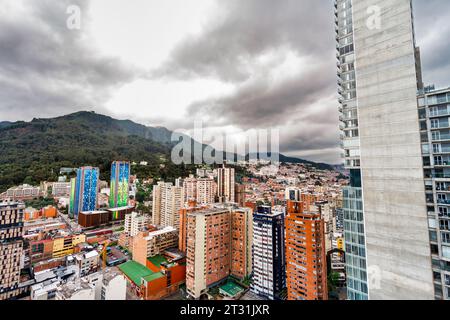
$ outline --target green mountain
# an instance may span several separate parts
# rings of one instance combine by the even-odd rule
[[[11,125],[12,123],[8,121],[4,121],[0,122],[0,129],[3,128],[5,128]]]
[[[177,177],[186,175],[194,170],[194,165],[174,165],[170,160],[171,147],[175,144],[171,142],[172,131],[162,127],[149,127],[127,120],[117,120],[110,117],[92,112],[83,111],[56,118],[42,119],[34,119],[30,122],[0,122],[0,193],[9,187],[23,183],[37,184],[41,181],[56,181],[61,167],[98,166],[103,180],[109,180],[110,170],[110,165],[113,160],[148,161],[148,166],[136,166],[132,168],[132,173],[141,176],[150,176],[171,181]],[[287,157],[280,154],[280,162],[307,163],[317,168],[333,170],[331,166],[324,164],[318,164],[300,159]]]
[[[154,128],[141,125],[128,121],[118,120],[91,112],[80,112],[68,115],[49,119],[34,119],[30,122],[16,122],[0,127],[0,191],[4,191],[8,187],[22,183],[36,184],[44,180],[57,179],[60,167],[76,167],[86,165],[99,166],[102,179],[109,180],[111,160],[147,161],[149,166],[137,170],[146,170],[145,174],[163,178],[173,175],[182,174],[184,167],[177,167],[169,161],[171,148],[169,144],[171,132],[164,128]],[[165,164],[165,168],[161,169],[160,164]]]

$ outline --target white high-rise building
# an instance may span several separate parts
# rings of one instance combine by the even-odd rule
[[[150,223],[150,219],[148,215],[142,214],[140,214],[136,212],[132,212],[132,213],[125,215],[124,232],[126,234],[129,236],[133,237],[137,235],[140,231],[142,231],[147,224]]]
[[[300,201],[300,197],[301,193],[300,189],[296,187],[287,187],[285,190],[285,199],[287,200],[296,201]]]
[[[183,180],[184,196],[184,202],[193,201],[191,200],[196,200],[197,196],[197,178],[196,178],[192,175],[189,176],[189,177]]]
[[[197,204],[203,205],[212,204],[215,202],[216,188],[216,184],[214,180],[215,179],[205,178],[201,178],[197,180],[197,199],[196,197]]]
[[[172,226],[178,229],[179,227],[179,212],[183,205],[184,195],[183,188],[174,186],[172,183],[159,182],[155,187],[154,185],[153,194],[152,223],[159,226],[164,227]]]
[[[215,201],[216,189],[216,185],[214,179],[208,178],[196,178],[192,175],[188,178],[184,179],[183,185],[184,193],[184,202],[186,203],[190,201],[196,201],[197,204],[202,205],[213,204]]]

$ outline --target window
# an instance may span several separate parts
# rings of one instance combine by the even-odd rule
[[[432,140],[436,141],[441,140],[441,132],[439,131],[433,131],[432,134]]]
[[[430,110],[430,116],[437,116],[439,114],[438,109],[437,107],[431,107]]]
[[[450,247],[446,246],[442,246],[442,253],[443,257],[449,259],[450,257]]]
[[[442,152],[442,148],[441,144],[433,144],[433,153],[440,153]]]
[[[439,207],[439,216],[442,217],[447,217],[449,216],[448,212],[448,208],[446,207]]]
[[[439,128],[439,120],[437,119],[432,119],[431,122],[431,128]]]
[[[440,220],[439,222],[440,228],[441,230],[450,231],[450,221],[448,220]]]

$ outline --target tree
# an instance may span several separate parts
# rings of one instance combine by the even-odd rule
[[[327,280],[328,288],[329,295],[335,295],[337,288],[337,287],[339,284],[339,273],[333,271],[329,273],[328,276]]]

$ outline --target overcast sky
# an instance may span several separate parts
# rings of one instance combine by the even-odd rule
[[[147,125],[164,126],[172,130],[193,127],[194,119],[200,119],[215,132],[226,132],[239,137],[242,132],[255,128],[281,128],[281,151],[286,154],[313,160],[339,164],[337,96],[333,0],[40,0],[0,0],[0,120],[30,120],[35,117],[52,117],[82,110],[91,110],[122,119],[130,119]],[[439,87],[450,85],[450,0],[415,0],[416,31],[418,43],[422,51],[425,83],[434,83]],[[81,30],[67,29],[67,7],[73,3],[81,8]]]

